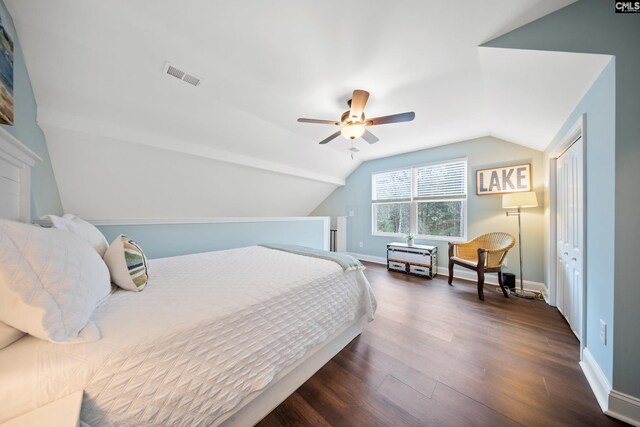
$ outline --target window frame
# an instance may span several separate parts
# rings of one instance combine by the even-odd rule
[[[376,205],[380,204],[403,203],[409,203],[410,207],[409,215],[410,225],[410,232],[416,236],[416,239],[427,240],[440,241],[463,242],[467,240],[468,224],[468,189],[469,185],[468,181],[469,177],[468,170],[468,159],[465,157],[441,161],[418,164],[406,167],[371,172],[371,230],[372,236],[389,237],[396,237],[405,238],[405,233],[398,233],[382,232],[377,230],[377,219],[375,213]],[[418,168],[457,162],[465,162],[465,195],[458,197],[452,197],[448,195],[441,198],[431,198],[429,199],[417,198],[417,181],[416,177]],[[462,236],[446,236],[418,234],[418,203],[439,202],[443,202],[447,201],[461,201],[463,212],[461,224],[463,228]],[[410,170],[411,184],[411,193],[410,200],[388,200],[378,201],[374,198],[375,184],[374,185],[375,176],[379,174],[404,170]]]

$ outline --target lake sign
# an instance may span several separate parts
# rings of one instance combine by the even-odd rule
[[[476,191],[477,195],[499,194],[505,193],[524,192],[531,191],[531,164],[521,164],[517,165],[490,169],[478,170],[476,174]]]

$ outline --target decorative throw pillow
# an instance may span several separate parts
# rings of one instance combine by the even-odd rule
[[[104,260],[111,274],[111,279],[115,284],[124,289],[137,292],[143,290],[148,281],[148,264],[147,259],[142,249],[136,242],[121,234],[111,243],[104,256]]]
[[[86,241],[71,233],[0,219],[0,321],[36,337],[54,342],[85,342],[100,339],[100,332],[90,319],[95,307],[110,294],[111,288],[108,270],[104,262]]]
[[[66,214],[61,217],[53,215],[45,215],[40,218],[42,220],[47,220],[51,222],[53,228],[55,228],[70,232],[84,239],[94,247],[101,257],[103,257],[109,245],[108,242],[104,236],[95,226],[88,222],[83,220],[75,215],[71,214]]]

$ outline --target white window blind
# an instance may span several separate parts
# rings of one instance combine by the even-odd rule
[[[465,160],[457,161],[417,167],[415,170],[416,176],[416,192],[414,200],[452,199],[461,199],[466,198],[466,193],[467,165]]]
[[[411,169],[403,169],[375,174],[373,177],[373,194],[372,196],[373,202],[411,201],[411,189],[412,185],[411,174]]]

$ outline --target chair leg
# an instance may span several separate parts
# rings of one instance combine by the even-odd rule
[[[479,247],[478,252],[478,262],[477,266],[478,286],[478,294],[480,301],[484,301],[483,287],[484,283],[485,276],[484,272],[485,264],[485,250]]]
[[[452,285],[454,269],[454,265],[453,261],[450,261],[449,264],[449,271],[448,284],[451,285]]]
[[[505,297],[509,297],[508,291],[504,285],[503,282],[503,278],[501,270],[499,273],[498,271],[498,281],[501,289]]]

